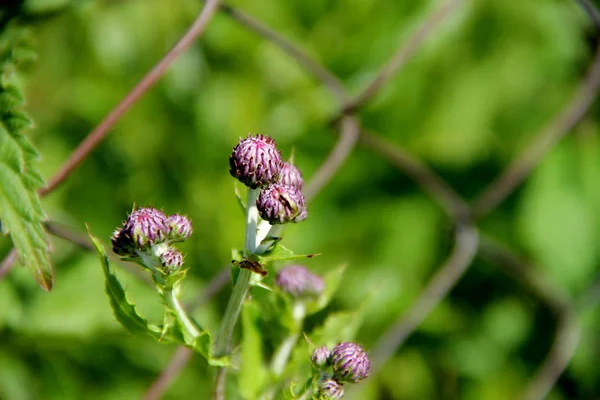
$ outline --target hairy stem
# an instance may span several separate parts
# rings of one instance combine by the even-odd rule
[[[183,328],[185,329],[185,333],[189,336],[193,338],[200,336],[200,333],[197,328],[196,325],[190,318],[179,301],[177,293],[178,292],[177,287],[171,289],[163,291],[163,298],[165,302],[165,305],[175,312],[176,315]]]

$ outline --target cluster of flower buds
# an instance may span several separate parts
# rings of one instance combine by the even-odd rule
[[[260,217],[272,225],[290,222],[298,222],[307,218],[307,211],[302,191],[303,181],[300,171],[292,164],[284,161],[272,138],[259,134],[254,137],[250,135],[245,139],[241,139],[239,143],[235,146],[229,159],[230,165],[230,174],[251,189],[262,189],[256,204]]]
[[[165,272],[173,272],[179,269],[183,264],[183,255],[176,249],[170,246],[171,243],[184,241],[192,234],[192,226],[190,221],[187,217],[176,214],[167,217],[162,211],[149,207],[134,209],[120,228],[114,231],[111,239],[114,252],[125,260],[142,262],[141,254],[158,257]]]
[[[364,349],[358,344],[351,342],[342,342],[334,347],[331,351],[324,345],[314,350],[311,356],[311,361],[314,367],[323,374],[318,386],[318,398],[325,400],[339,399],[343,397],[345,383],[356,383],[367,378],[370,370],[370,361]],[[330,367],[332,372],[328,373]]]
[[[319,276],[311,273],[306,267],[299,265],[292,265],[283,268],[277,273],[276,280],[277,286],[283,291],[297,298],[302,297],[309,297],[321,295],[325,287],[323,279]]]

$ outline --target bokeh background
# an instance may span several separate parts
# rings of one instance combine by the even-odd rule
[[[85,233],[85,225],[106,242],[134,204],[155,206],[169,213],[187,213],[194,223],[194,236],[183,245],[191,271],[184,287],[187,300],[196,297],[231,260],[231,248],[243,246],[243,219],[236,204],[227,158],[238,138],[250,132],[272,135],[287,158],[294,148],[296,163],[309,180],[337,141],[337,133],[327,125],[338,105],[326,89],[277,47],[218,13],[203,36],[172,65],[165,77],[128,112],[102,144],[61,187],[42,201],[49,218]],[[396,77],[358,114],[363,126],[421,159],[467,199],[473,199],[572,97],[591,61],[596,41],[592,23],[574,0],[466,1],[437,29]],[[0,283],[0,398],[4,400],[51,399],[139,399],[166,364],[176,348],[129,336],[113,319],[96,255],[63,240],[52,238],[56,282],[51,294],[40,291],[27,269],[15,268]],[[370,349],[388,326],[407,310],[452,248],[452,225],[437,202],[377,154],[358,146],[336,176],[310,204],[308,221],[287,228],[283,243],[300,253],[323,253],[305,264],[322,274],[344,263],[349,267],[331,309],[350,309],[371,298],[357,340]],[[198,0],[27,0],[21,5],[37,40],[38,60],[26,79],[27,109],[37,125],[28,134],[42,155],[39,166],[46,179],[53,175],[75,147],[182,35],[203,5]],[[359,399],[510,399],[520,394],[548,352],[556,331],[556,317],[526,286],[499,266],[477,257],[460,282],[382,369],[359,387]],[[598,277],[600,257],[600,141],[598,107],[594,108],[544,159],[522,186],[479,224],[482,234],[505,244],[535,264],[541,274],[573,299],[582,328],[578,350],[548,399],[600,399],[600,313],[588,291]],[[230,3],[294,41],[357,93],[440,2],[383,0],[294,0],[283,2],[236,0]],[[174,382],[164,399],[209,398],[212,379],[204,361],[197,357]],[[160,316],[154,293],[132,274],[118,270],[133,298],[147,316]],[[228,287],[193,314],[199,321],[216,329],[230,293]],[[10,239],[0,239],[2,255],[10,249]]]

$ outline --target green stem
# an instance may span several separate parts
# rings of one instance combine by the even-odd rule
[[[182,306],[178,299],[177,292],[179,291],[175,288],[163,291],[163,297],[166,305],[172,309],[175,313],[179,321],[182,325],[188,335],[193,339],[201,335],[196,326],[192,321]]]
[[[227,306],[219,334],[214,344],[213,355],[219,357],[227,355],[231,352],[233,332],[242,306],[248,292],[250,285],[251,271],[247,269],[241,269],[235,284],[231,297]],[[257,246],[256,239],[256,235],[258,220],[258,211],[256,207],[256,202],[260,193],[260,189],[248,189],[248,193],[246,207],[246,222],[245,245],[244,252],[246,257],[255,253]]]
[[[295,325],[294,329],[280,345],[276,351],[271,361],[271,370],[275,376],[279,376],[282,374],[292,352],[300,336],[304,319],[306,314],[306,306],[300,301],[296,301],[293,306],[293,317],[295,321]]]

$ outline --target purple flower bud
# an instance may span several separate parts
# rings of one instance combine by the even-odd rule
[[[311,361],[315,367],[321,369],[329,365],[330,352],[326,346],[321,346],[314,350],[311,356]]]
[[[276,182],[283,164],[281,155],[275,145],[275,141],[271,138],[260,134],[254,137],[249,134],[247,138],[242,140],[235,146],[229,159],[230,165],[230,174],[250,188],[255,189]]]
[[[303,185],[303,179],[300,171],[292,163],[284,162],[279,174],[279,183],[289,186],[293,186],[300,190],[302,189]]]
[[[180,268],[183,264],[183,256],[177,249],[169,247],[160,257],[161,265],[163,265],[167,271],[174,271]]]
[[[333,379],[328,378],[320,382],[318,391],[319,399],[326,400],[335,400],[343,398],[344,394],[344,388],[342,384],[337,381]]]
[[[324,281],[318,276],[311,273],[308,269],[303,266],[297,265],[293,265],[281,269],[277,274],[276,279],[276,283],[283,291],[288,293],[295,297],[305,296],[318,295],[324,290],[325,286]]]
[[[165,241],[169,232],[167,224],[167,217],[163,212],[150,207],[134,210],[128,217],[124,225],[123,229],[126,235],[132,238],[140,250],[158,243]]]
[[[287,222],[298,222],[306,218],[307,213],[304,198],[300,190],[292,186],[288,186],[278,183],[269,186],[261,192],[256,205],[260,216],[264,220],[268,221],[271,225],[278,224],[283,224]]]
[[[131,237],[129,237],[122,227],[113,232],[111,239],[112,246],[114,253],[122,257],[126,258],[133,257],[137,257],[136,250],[136,244]]]
[[[191,235],[193,231],[191,221],[187,217],[175,214],[168,217],[167,221],[167,225],[169,229],[169,238],[173,241],[184,241]]]
[[[354,382],[358,382],[368,377],[370,368],[370,360],[362,347],[357,344],[350,342],[344,342],[337,345],[332,351],[330,359],[333,369],[335,378],[340,381]]]

